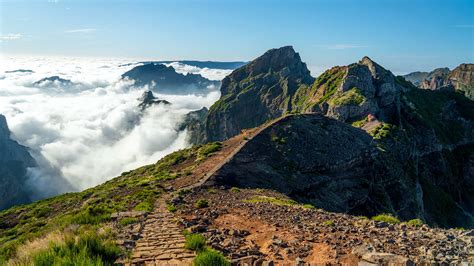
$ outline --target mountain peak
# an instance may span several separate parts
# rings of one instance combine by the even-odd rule
[[[10,137],[10,133],[6,119],[1,113],[0,115],[0,137],[3,138],[8,138]]]

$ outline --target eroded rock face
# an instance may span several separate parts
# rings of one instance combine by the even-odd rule
[[[415,155],[403,138],[403,133],[399,131],[400,142],[376,141],[364,131],[338,121],[319,115],[298,115],[288,117],[266,129],[243,147],[215,176],[213,182],[230,186],[273,189],[283,193],[299,201],[311,203],[321,208],[331,211],[370,216],[386,212],[396,213],[400,217],[407,220],[420,217],[432,224],[443,226],[474,226],[471,209],[472,174],[468,173],[473,163],[464,163],[466,158],[472,158],[472,147],[464,146],[449,151],[444,149],[421,152]],[[445,167],[448,162],[442,155],[455,157],[459,161],[461,172],[453,166]]]
[[[301,86],[307,86],[314,82],[305,64],[291,46],[287,46],[277,49],[273,49],[246,65],[234,71],[222,81],[221,92],[221,98],[210,109],[206,122],[205,129],[206,141],[223,140],[236,135],[243,129],[257,126],[270,119],[278,117],[288,111],[292,111],[292,97]]]
[[[416,86],[423,89],[438,90],[459,91],[472,100],[474,99],[474,64],[462,64],[451,71],[447,68],[438,68],[431,72],[414,72],[404,76],[407,80],[411,82]]]
[[[26,203],[30,202],[29,193],[25,187],[27,167],[31,167],[36,166],[36,162],[31,156],[26,148],[10,138],[10,132],[5,117],[0,114],[0,200],[0,210],[7,208],[13,205]]]

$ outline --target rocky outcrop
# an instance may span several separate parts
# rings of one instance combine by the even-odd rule
[[[169,104],[171,103],[165,100],[161,100],[154,96],[153,92],[151,91],[145,91],[140,98],[138,98],[139,103],[138,107],[143,111],[151,106],[158,104],[170,105]]]
[[[0,200],[0,210],[7,208],[13,205],[22,204],[30,202],[30,193],[25,187],[27,168],[36,166],[36,162],[31,156],[26,148],[10,138],[10,132],[5,117],[0,114]]]
[[[180,124],[179,129],[180,131],[187,130],[188,134],[188,139],[189,143],[202,143],[205,138],[204,132],[205,134],[205,120],[207,115],[209,111],[205,106],[199,110],[193,111],[186,114],[184,119],[182,123]]]
[[[451,71],[447,68],[438,68],[431,72],[414,72],[404,76],[407,80],[411,82],[416,86],[423,89],[438,90],[451,90],[459,91],[472,100],[474,99],[474,64],[462,64]]]
[[[457,67],[450,73],[448,77],[449,83],[453,85],[456,90],[462,92],[469,98],[474,101],[474,64],[462,64]]]
[[[206,141],[223,140],[238,134],[243,129],[257,126],[270,119],[278,117],[292,110],[292,97],[300,87],[310,85],[314,80],[305,64],[291,46],[287,46],[277,49],[273,49],[244,66],[234,71],[222,81],[221,92],[221,97],[210,109],[206,119],[205,130]]]
[[[198,74],[189,73],[185,75],[176,72],[174,68],[170,66],[168,67],[162,64],[148,63],[134,68],[122,75],[122,78],[126,79],[134,80],[136,86],[149,86],[150,89],[156,92],[162,93],[177,94],[200,93],[206,93],[210,90],[217,89],[220,83],[217,81],[212,81],[205,78]]]
[[[410,144],[411,139],[403,139],[405,132],[393,132],[395,141],[390,139],[376,140],[365,132],[349,125],[320,115],[297,115],[287,117],[269,127],[252,139],[226,164],[211,179],[211,184],[253,188],[267,188],[281,192],[301,202],[306,202],[330,211],[370,216],[385,212],[393,213],[404,219],[421,218],[430,223],[440,226],[456,226],[473,227],[472,194],[473,188],[472,163],[473,151],[472,146],[459,146],[451,150],[438,146],[439,150],[419,150],[414,153]],[[448,161],[453,159],[456,163],[450,165]]]

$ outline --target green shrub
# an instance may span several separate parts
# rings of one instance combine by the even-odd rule
[[[212,249],[207,249],[204,251],[199,253],[194,260],[193,263],[194,266],[229,266],[231,265],[229,261],[220,253]]]
[[[167,209],[168,211],[174,213],[172,212],[176,212],[177,209],[175,205],[173,204],[167,204]]]
[[[304,203],[303,208],[310,209],[315,209],[315,206],[311,204],[305,204]]]
[[[322,225],[327,226],[334,226],[335,225],[333,221],[329,220],[326,221],[322,223],[324,224]]]
[[[139,211],[152,212],[154,208],[153,204],[148,201],[144,201],[135,206],[134,210]]]
[[[218,151],[221,150],[222,146],[222,143],[220,142],[212,142],[202,146],[198,151],[198,158],[205,158]]]
[[[140,221],[136,218],[128,217],[121,219],[119,222],[120,225],[125,226],[131,224],[137,223]]]
[[[199,252],[204,250],[206,245],[206,240],[203,235],[197,234],[188,234],[184,236],[186,240],[185,243],[185,248],[191,250]]]
[[[359,89],[355,87],[341,94],[337,94],[328,102],[334,105],[338,106],[347,105],[361,105],[366,99],[362,94],[360,90]]]
[[[200,199],[196,201],[195,206],[195,207],[200,208],[205,208],[209,206],[209,204],[207,200],[203,199]]]
[[[72,221],[73,223],[82,224],[90,224],[95,225],[110,220],[110,217],[111,211],[105,207],[101,206],[95,206],[97,207],[89,206],[86,209],[78,213],[73,216]]]
[[[273,197],[263,196],[255,196],[250,199],[246,200],[244,200],[244,202],[255,203],[269,203],[277,205],[286,206],[291,206],[299,204],[295,201],[290,199],[281,199]]]
[[[34,255],[32,258],[33,265],[39,266],[60,265],[114,265],[115,261],[119,258],[121,251],[119,247],[118,247],[110,241],[105,241],[95,234],[88,233],[79,237],[77,240],[73,237],[67,237],[64,244],[52,244],[49,249],[40,252]]]
[[[410,226],[421,226],[425,223],[420,219],[413,219],[411,220],[410,220],[406,223]]]
[[[240,189],[236,187],[232,187],[230,190],[230,191],[235,193],[240,192]]]
[[[372,217],[372,220],[384,222],[392,224],[399,224],[400,222],[400,220],[396,217],[390,214],[382,214]]]

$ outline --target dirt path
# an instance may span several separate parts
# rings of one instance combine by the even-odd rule
[[[192,261],[195,256],[194,252],[184,249],[185,239],[174,215],[167,210],[166,203],[170,198],[171,194],[167,194],[160,197],[155,204],[155,210],[145,218],[143,229],[133,251],[131,263],[125,265],[191,265]],[[193,189],[203,185],[211,177],[224,165],[228,162],[244,147],[247,142],[272,125],[288,117],[289,116],[283,116],[269,122],[257,128],[247,130],[243,133],[224,142],[223,148],[220,151],[208,158],[194,169],[192,176],[184,177],[170,181],[169,185],[173,188],[174,191],[182,189]]]
[[[194,252],[188,250],[184,248],[185,244],[185,237],[183,236],[182,231],[179,227],[173,214],[166,209],[166,197],[161,197],[156,203],[155,210],[152,214],[148,215],[144,223],[144,227],[140,238],[137,242],[132,256],[132,261],[129,265],[190,265],[195,256]]]

